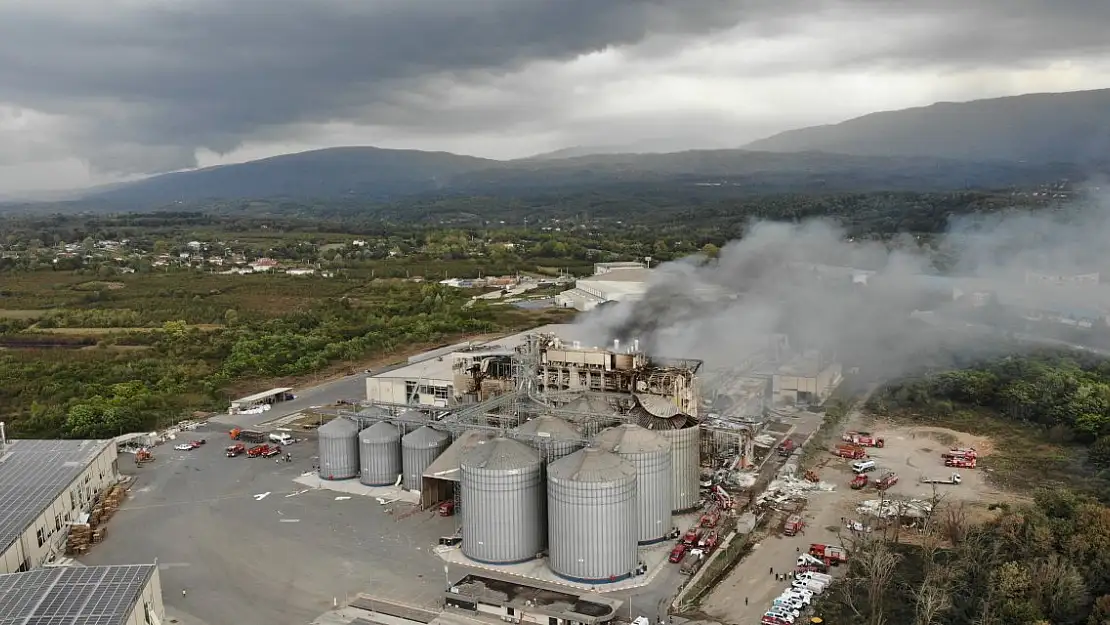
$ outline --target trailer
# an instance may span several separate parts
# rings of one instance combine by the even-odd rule
[[[926,484],[940,484],[957,485],[961,483],[961,479],[960,473],[956,472],[947,478],[927,478],[923,476],[921,478],[921,483]]]

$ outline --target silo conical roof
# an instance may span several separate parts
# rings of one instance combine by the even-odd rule
[[[553,438],[566,439],[578,439],[582,437],[579,431],[567,422],[560,418],[549,415],[543,415],[532,419],[519,426],[517,430],[520,434],[533,435],[546,435]]]
[[[461,460],[461,464],[471,468],[497,471],[519,469],[532,467],[540,462],[539,454],[532,448],[520,442],[506,438],[495,438],[488,441],[482,441],[465,453]]]
[[[391,423],[384,421],[380,421],[363,430],[360,434],[360,437],[364,443],[385,442],[392,442],[400,440],[401,434],[399,427]]]
[[[547,470],[549,478],[561,480],[570,480],[587,483],[601,483],[616,482],[636,478],[637,472],[635,466],[617,455],[594,447],[582,449],[558,460],[549,465]]]
[[[450,436],[446,433],[427,426],[423,426],[403,436],[403,443],[407,446],[416,448],[427,447],[436,447]]]
[[[317,429],[319,435],[326,437],[347,436],[353,436],[358,434],[358,425],[353,421],[341,417],[332,420]]]
[[[624,455],[665,452],[670,450],[671,446],[670,442],[656,434],[639,426],[631,424],[622,424],[603,431],[595,437],[595,443],[603,449]]]

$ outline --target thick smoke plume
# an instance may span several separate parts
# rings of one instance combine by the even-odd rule
[[[1108,333],[1105,319],[1110,312],[1109,290],[1097,284],[1056,283],[1051,277],[1103,272],[1110,268],[1110,250],[1105,243],[1110,231],[1110,211],[1104,204],[1034,212],[1013,212],[952,221],[947,232],[926,242],[907,235],[889,242],[851,241],[838,226],[821,220],[797,224],[753,222],[745,237],[722,248],[717,259],[694,257],[658,266],[641,301],[607,305],[582,317],[577,334],[596,344],[636,339],[651,354],[702,358],[708,368],[730,368],[765,349],[776,334],[786,334],[794,350],[817,349],[847,366],[868,369],[877,376],[894,376],[921,366],[940,353],[963,358],[1053,342],[1096,344]],[[1028,321],[1032,311],[1046,313],[1045,321]]]

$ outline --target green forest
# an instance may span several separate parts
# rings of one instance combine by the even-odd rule
[[[1110,509],[1096,501],[1065,490],[1039,490],[1030,504],[1000,509],[992,519],[975,523],[967,507],[960,505],[937,505],[921,531],[899,537],[895,531],[851,542],[851,559],[844,579],[818,603],[818,611],[828,623],[870,625],[1107,625],[1110,617]]]
[[[103,437],[165,425],[195,410],[223,410],[232,393],[277,379],[339,371],[334,367],[444,343],[462,336],[521,329],[559,318],[557,314],[478,304],[465,308],[471,292],[432,284],[390,280],[344,280],[298,283],[296,278],[266,277],[272,289],[251,290],[251,276],[245,276],[243,297],[208,288],[216,278],[234,284],[225,276],[193,281],[186,275],[138,276],[86,299],[87,291],[43,288],[47,295],[59,298],[72,293],[67,309],[7,311],[1,338],[8,349],[0,350],[0,405],[14,437]]]

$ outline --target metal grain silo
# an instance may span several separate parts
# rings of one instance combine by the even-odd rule
[[[550,464],[547,469],[549,547],[549,567],[559,576],[577,582],[596,583],[622,580],[631,576],[639,565],[637,545],[638,536],[637,471],[631,463],[614,454],[594,447],[577,451]]]
[[[670,442],[672,447],[672,512],[688,511],[698,506],[700,502],[700,430],[696,419],[678,411],[676,407],[666,402],[650,396],[637,396],[637,404],[630,414],[640,426],[654,432]]]
[[[700,504],[700,431],[696,424],[679,429],[666,429],[654,431],[661,437],[669,441],[672,448],[672,512],[681,512],[691,510]]]
[[[401,440],[401,450],[403,474],[403,486],[405,490],[418,491],[422,490],[422,477],[424,472],[440,454],[450,446],[451,438],[449,434],[424,426],[405,435]]]
[[[531,560],[543,551],[546,540],[543,523],[545,500],[541,461],[537,452],[523,443],[505,438],[496,438],[480,443],[466,452],[461,460],[461,506],[464,512],[462,527],[462,553],[470,559],[484,563],[505,564]]]
[[[429,420],[425,414],[417,410],[411,409],[402,411],[398,416],[397,423],[403,428],[403,434],[407,434],[421,427],[422,423]]]
[[[322,426],[318,429],[319,459],[319,474],[322,479],[337,480],[353,478],[359,473],[359,458],[358,427],[355,422],[344,418],[336,418]]]
[[[401,430],[397,425],[384,421],[380,421],[359,432],[360,482],[372,486],[386,486],[395,484],[402,471],[401,448]]]
[[[636,467],[638,484],[637,488],[639,535],[639,544],[648,544],[664,540],[672,528],[671,512],[672,508],[672,454],[670,442],[652,432],[633,424],[624,424],[602,431],[595,439],[595,444],[603,450],[615,453]]]
[[[514,431],[522,441],[536,449],[545,465],[573,452],[583,445],[582,436],[577,429],[564,420],[548,415],[544,415],[531,419],[520,426]]]

